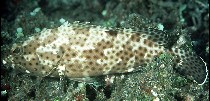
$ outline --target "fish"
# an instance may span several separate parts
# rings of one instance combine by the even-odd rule
[[[170,41],[170,40],[166,32],[153,28],[137,28],[139,29],[131,28],[113,28],[105,27],[94,25],[87,23],[76,22],[70,23],[67,21],[60,26],[56,28],[48,29],[43,29],[41,32],[34,34],[22,41],[16,42],[10,46],[8,46],[3,53],[4,57],[2,61],[4,65],[9,64],[11,67],[30,74],[30,75],[41,76],[60,77],[62,74],[69,78],[78,78],[91,77],[111,74],[132,72],[144,68],[147,64],[151,63],[154,58],[164,53],[168,53],[175,57],[174,62],[176,70],[181,74],[193,78],[193,80],[199,84],[204,84],[207,78],[208,72],[206,64],[200,57],[193,52],[185,49],[181,49],[175,46],[168,48],[167,45]]]

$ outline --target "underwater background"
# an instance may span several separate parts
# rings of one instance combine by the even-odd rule
[[[1,55],[5,45],[14,44],[17,40],[21,40],[40,31],[45,28],[56,28],[66,21],[71,22],[77,21],[84,22],[89,22],[95,25],[99,25],[107,27],[130,28],[139,28],[144,27],[157,28],[161,28],[173,37],[171,41],[177,40],[180,35],[185,35],[187,45],[183,47],[189,48],[195,51],[197,55],[201,57],[206,63],[209,68],[209,4],[208,0],[3,0],[0,7],[1,9]],[[89,101],[209,101],[209,91],[208,78],[205,84],[199,85],[190,79],[187,79],[173,71],[173,63],[171,63],[172,56],[168,54],[161,54],[161,56],[157,57],[154,61],[137,72],[121,74],[117,74],[95,77],[89,82],[83,82],[66,78],[46,78],[31,76],[29,74],[21,73],[8,66],[1,63],[1,98],[6,101]]]

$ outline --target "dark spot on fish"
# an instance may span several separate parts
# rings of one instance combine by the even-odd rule
[[[144,52],[147,52],[147,48],[144,48]]]
[[[95,55],[94,54],[93,58],[96,59],[99,57]]]
[[[89,65],[93,65],[93,62],[91,61],[90,60]]]
[[[97,43],[97,47],[98,45],[100,48],[101,44],[102,43]]]
[[[107,67],[104,69],[108,70],[111,68]]]
[[[142,47],[139,47],[138,50],[142,50]]]
[[[124,43],[122,46],[124,49],[126,47]]]
[[[185,52],[181,51],[180,50],[180,54],[183,54]]]
[[[124,55],[127,55],[129,53],[126,51],[125,50]]]
[[[128,56],[133,57],[135,55],[132,53]]]
[[[147,40],[148,38],[148,40],[152,40],[152,36],[148,36]]]
[[[64,55],[67,57],[69,57],[69,54]]]
[[[54,33],[55,33],[59,30],[56,28],[51,30],[53,34]]]
[[[49,59],[48,55],[46,58],[47,59]]]
[[[132,47],[128,47],[128,50],[131,51],[132,51]]]
[[[24,66],[26,66],[26,63],[23,63]]]
[[[126,57],[125,60],[127,61],[131,58],[128,57]]]
[[[106,44],[107,45],[111,44],[111,42],[109,41],[107,41]]]
[[[89,55],[87,55],[86,58],[89,59],[92,57]]]
[[[117,54],[116,52],[116,56],[120,56],[120,55],[119,51]]]
[[[124,56],[121,56],[121,59],[124,60]]]
[[[122,64],[126,66],[127,64],[128,63],[124,63]]]
[[[102,68],[98,68],[99,71],[102,71],[104,69]]]
[[[36,66],[37,65],[40,63],[36,62]]]
[[[107,56],[103,59],[107,60],[109,58]]]
[[[68,48],[67,47],[67,51],[70,51],[72,49]]]
[[[130,44],[130,41],[127,41],[126,43],[127,45]]]
[[[73,66],[74,65],[70,64],[69,63],[68,68],[72,68]]]
[[[89,66],[85,66],[85,68],[89,68]]]
[[[116,70],[120,70],[119,66],[117,69],[116,67]]]
[[[91,70],[93,71],[97,68],[94,67],[92,67]]]
[[[30,67],[32,64],[33,63],[29,63]]]
[[[107,46],[105,45],[101,48],[106,49]]]
[[[35,71],[37,71],[37,68],[34,68]]]
[[[153,43],[152,45],[152,42],[149,41],[148,46],[151,47],[152,47]]]
[[[113,61],[111,61],[110,64],[113,64]]]
[[[183,55],[179,56],[182,58],[185,58],[185,56]]]
[[[146,59],[145,62],[149,63],[151,61],[148,59]]]
[[[108,31],[104,31],[107,33],[112,36],[117,36],[118,32],[115,30],[110,30]]]
[[[101,52],[100,55],[101,56],[105,55]]]
[[[147,54],[147,57],[151,58],[151,54]]]
[[[144,60],[142,59],[141,58],[140,63],[144,63]]]
[[[42,65],[42,69],[45,69],[44,65],[43,67]]]
[[[94,49],[96,50],[94,51],[98,53],[100,51],[98,49]]]
[[[76,55],[76,53],[73,53],[72,56],[75,57]]]
[[[57,58],[60,58],[60,55],[57,55]]]
[[[155,53],[158,53],[157,49],[156,51],[155,49]]]
[[[90,50],[89,49],[89,53],[92,53],[94,51]]]
[[[163,37],[160,37],[159,40],[163,41],[164,40]]]
[[[140,53],[139,56],[142,57],[144,56],[144,53]]]

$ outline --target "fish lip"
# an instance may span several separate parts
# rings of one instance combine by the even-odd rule
[[[2,57],[1,58],[1,62],[4,64],[2,65],[7,65],[13,63],[15,53],[14,55],[11,47],[13,46],[9,45],[5,45],[0,48],[2,48],[1,53]]]

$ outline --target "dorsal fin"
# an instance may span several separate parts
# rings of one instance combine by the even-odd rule
[[[143,37],[144,37],[156,43],[158,43],[158,45],[159,45],[167,47],[169,42],[170,42],[169,39],[169,38],[168,34],[164,31],[153,28],[138,28],[132,27],[134,28],[130,28],[127,30],[132,32],[130,33],[135,33],[142,36]]]
[[[146,34],[147,36],[148,34],[148,39],[152,40],[152,41],[156,42],[160,45],[167,46],[169,37],[168,36],[166,32],[156,29],[152,28],[142,28],[136,31],[143,33],[142,32]]]
[[[168,47],[169,44],[167,43],[171,42],[169,37],[167,33],[164,31],[153,28],[138,28],[134,27],[130,28],[119,28],[107,27],[92,25],[88,22],[82,22],[76,21],[72,23],[70,23],[66,22],[67,25],[71,25],[72,28],[79,29],[83,29],[96,28],[96,26],[98,30],[102,30],[107,32],[111,35],[115,36],[117,34],[134,33],[138,35],[142,35],[141,36],[146,38],[152,41],[157,43],[162,46]]]

